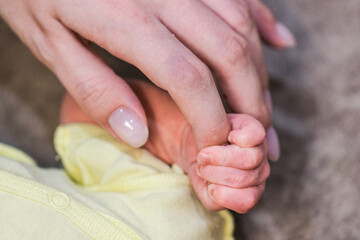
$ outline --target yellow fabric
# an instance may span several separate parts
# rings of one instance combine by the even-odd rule
[[[0,156],[6,157],[15,160],[32,165],[36,165],[36,162],[29,156],[23,152],[11,146],[1,143],[0,144]]]
[[[12,159],[14,149],[1,145],[0,167],[0,201],[2,206],[0,210],[0,239],[157,239],[232,239],[233,221],[228,211],[214,212],[207,211],[198,200],[191,188],[187,177],[177,165],[169,166],[143,149],[135,149],[117,141],[103,130],[93,125],[81,124],[74,124],[58,127],[55,136],[55,147],[65,167],[65,171],[57,169],[43,169],[23,163],[30,162],[25,155],[18,154]]]

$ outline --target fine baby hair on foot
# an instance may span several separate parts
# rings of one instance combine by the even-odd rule
[[[179,109],[167,93],[148,83],[131,79],[129,83],[143,105],[148,118],[149,130],[149,138],[144,147],[158,157],[169,164],[176,163],[187,173],[198,197],[205,207],[212,210],[230,209],[239,213],[245,213],[251,210],[259,200],[265,189],[265,183],[270,173],[270,169],[267,157],[267,144],[265,138],[265,130],[261,123],[251,116],[244,114],[227,114],[232,128],[228,138],[228,144],[211,146],[198,150],[194,138],[191,127]],[[79,122],[97,124],[83,111],[68,94],[64,99],[61,112],[61,124]]]

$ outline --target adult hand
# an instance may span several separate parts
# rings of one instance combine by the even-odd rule
[[[269,10],[258,0],[200,0],[152,0],[107,0],[97,1],[75,0],[0,0],[0,14],[37,57],[53,71],[81,107],[99,123],[114,135],[134,146],[140,146],[145,143],[148,133],[144,111],[139,101],[123,79],[116,75],[92,50],[88,40],[102,47],[117,57],[136,66],[158,86],[168,91],[193,127],[197,143],[200,148],[226,141],[230,126],[209,68],[214,71],[222,91],[233,111],[251,114],[261,121],[266,127],[270,126],[271,119],[269,111],[264,102],[263,92],[268,88],[267,74],[262,52],[258,29],[264,39],[272,45],[279,48],[292,45],[294,41],[289,32],[281,24],[277,24]]]

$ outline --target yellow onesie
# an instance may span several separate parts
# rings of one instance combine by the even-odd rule
[[[203,207],[190,186],[188,178],[177,165],[169,166],[143,149],[135,149],[119,142],[99,127],[88,124],[73,124],[58,127],[55,136],[55,147],[62,161],[65,170],[55,169],[42,169],[36,166],[33,160],[23,153],[6,145],[0,144],[0,240],[33,239],[60,240],[102,239],[106,240],[138,239],[171,240],[232,239],[233,219],[228,211],[210,212]]]

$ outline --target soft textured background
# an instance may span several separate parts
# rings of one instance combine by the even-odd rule
[[[298,46],[294,49],[278,52],[266,50],[269,68],[272,78],[271,84],[274,102],[274,122],[279,132],[282,146],[282,156],[278,164],[272,164],[272,174],[268,182],[266,193],[257,208],[251,213],[237,218],[238,226],[237,235],[245,239],[256,240],[281,239],[310,239],[345,240],[360,239],[360,174],[360,131],[358,127],[360,118],[360,0],[316,0],[289,1],[285,0],[267,0],[266,2],[280,19],[293,29],[298,40]],[[0,141],[20,147],[37,159],[44,166],[56,166],[52,144],[52,134],[57,124],[60,101],[64,90],[53,75],[33,57],[4,23],[0,19]],[[133,69],[118,63],[113,63],[118,73],[128,76],[133,75]]]

